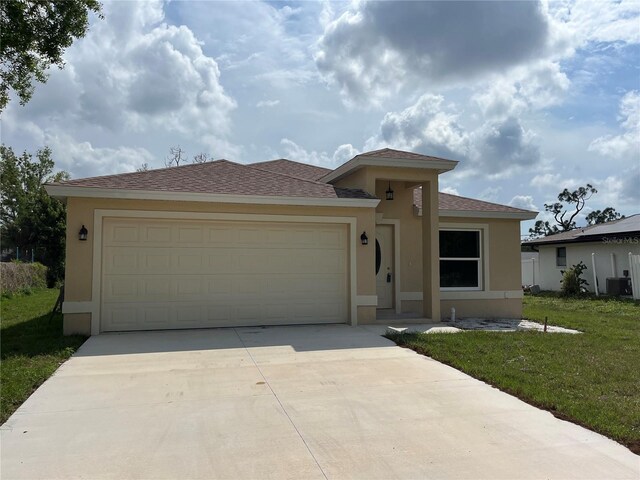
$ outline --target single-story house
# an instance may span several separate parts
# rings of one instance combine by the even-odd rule
[[[520,262],[520,221],[534,218],[537,213],[438,192],[438,176],[457,167],[455,161],[396,150],[386,149],[360,154],[333,170],[284,159],[242,165],[225,160],[169,168],[73,180],[46,185],[49,194],[67,203],[67,239],[64,314],[64,332],[90,334],[115,331],[318,323],[367,324],[407,316],[438,321],[455,306],[458,316],[520,317],[522,306]]]
[[[562,271],[581,262],[587,267],[582,276],[589,284],[585,287],[591,292],[605,293],[618,294],[620,281],[628,285],[631,277],[633,268],[630,262],[630,255],[640,255],[640,213],[619,220],[575,229],[570,231],[525,241],[523,245],[534,247],[539,252],[538,263],[539,274],[536,282],[542,290],[560,291]],[[607,291],[607,278],[616,278],[621,280],[609,282],[609,288],[616,291]]]

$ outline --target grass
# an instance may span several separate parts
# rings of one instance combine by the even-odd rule
[[[549,324],[577,329],[585,333],[576,335],[560,334],[545,334],[531,331],[510,333],[470,331],[459,334],[402,334],[388,337],[397,343],[452,366],[536,406],[550,411],[558,417],[584,426],[626,445],[635,453],[640,453],[640,302],[598,298],[560,298],[556,295],[549,293],[536,296],[526,296],[524,302],[524,317],[541,322],[548,315]]]
[[[48,378],[52,375],[62,362],[69,358],[87,338],[80,336],[62,336],[62,314],[56,314],[49,323],[49,315],[56,301],[59,291],[55,289],[44,289],[9,297],[2,297],[0,308],[0,424],[4,423],[13,412]]]

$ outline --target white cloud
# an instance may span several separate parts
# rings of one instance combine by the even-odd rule
[[[608,135],[597,138],[587,148],[591,151],[595,151],[605,156],[615,158],[626,158],[633,162],[637,165],[640,164],[640,92],[636,91],[630,91],[623,96],[620,102],[620,111],[619,118],[620,124],[624,132],[619,135]]]
[[[532,196],[524,195],[516,195],[510,200],[509,205],[513,207],[528,210],[535,211],[539,211],[535,204]]]
[[[283,158],[287,158],[294,161],[331,168],[335,168],[359,153],[359,151],[349,144],[340,145],[331,155],[325,152],[319,152],[314,150],[308,151],[291,140],[284,137],[280,143],[284,153]]]
[[[497,202],[499,194],[503,188],[499,187],[488,187],[482,191],[479,195],[479,198],[486,201],[491,202]]]
[[[535,136],[532,131],[524,129],[519,120],[512,116],[500,122],[490,122],[486,124],[473,135],[474,150],[472,156],[472,161],[476,171],[481,171],[490,178],[507,178],[523,168],[531,168],[540,162],[540,151],[538,146],[535,142]]]
[[[549,2],[549,11],[556,21],[561,22],[571,36],[573,42],[578,46],[583,45],[588,42],[613,42],[640,43],[640,4],[635,0],[611,0],[594,2],[582,1]]]
[[[476,102],[485,117],[493,117],[504,118],[510,116],[521,115],[527,111],[543,109],[561,103],[569,89],[571,83],[565,73],[561,71],[558,62],[542,61],[525,66],[514,68],[509,75],[502,74],[496,75],[473,95],[472,100]]]
[[[280,104],[280,100],[263,100],[258,102],[257,101],[256,108],[274,107]]]
[[[530,185],[534,187],[541,188],[554,187],[558,185],[562,177],[559,174],[545,173],[543,174],[539,174],[533,177],[530,182]]]
[[[440,188],[440,192],[444,193],[458,196],[460,195],[457,189],[452,187],[442,187],[444,188]]]
[[[97,154],[93,146],[110,138],[126,139],[127,146],[116,146],[108,150],[114,165],[127,166],[141,144],[154,137],[164,142],[163,150],[180,137],[195,138],[202,147],[223,155],[239,152],[228,140],[231,124],[230,115],[237,105],[220,84],[220,72],[215,60],[203,52],[202,44],[188,27],[168,25],[164,20],[164,4],[160,1],[142,2],[107,2],[104,6],[105,20],[94,21],[86,37],[75,42],[65,53],[66,68],[61,71],[52,69],[49,82],[37,88],[33,100],[25,108],[12,108],[9,121],[17,126],[28,119],[37,123],[39,128],[58,143],[68,141],[69,145],[58,150],[77,151],[73,145],[77,142],[88,152],[86,158],[74,161],[72,173],[92,172],[91,162],[96,162],[95,172],[103,172],[105,167],[99,162],[105,155]],[[122,162],[115,157],[118,151],[124,156]]]
[[[406,84],[429,85],[456,82],[465,83],[545,56],[550,49],[550,22],[545,10],[539,3],[530,2],[403,2],[401,9],[396,2],[374,2],[362,1],[353,3],[349,9],[327,25],[319,41],[315,59],[319,70],[330,80],[338,84],[346,100],[361,105],[379,104],[381,100],[400,89]]]
[[[365,146],[365,150],[387,147],[413,151],[430,155],[456,159],[467,155],[469,147],[469,136],[457,121],[458,115],[449,107],[443,106],[444,97],[436,95],[427,94],[420,97],[416,103],[399,112],[388,112],[381,122],[378,134],[368,140]]]
[[[44,133],[44,144],[51,146],[53,157],[56,161],[56,167],[71,173],[72,178],[77,178],[135,171],[142,163],[153,164],[154,156],[144,148],[120,147],[115,148],[105,147],[97,147],[88,142],[80,142],[65,134],[50,134]]]

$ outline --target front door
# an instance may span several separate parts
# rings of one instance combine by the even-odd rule
[[[376,238],[375,242],[376,254],[376,288],[378,301],[377,308],[382,309],[389,309],[394,307],[393,302],[394,297],[393,292],[394,278],[393,253],[394,249],[393,240],[393,225],[376,225]]]

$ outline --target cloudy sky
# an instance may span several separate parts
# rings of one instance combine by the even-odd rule
[[[200,153],[245,163],[282,157],[333,168],[360,152],[389,146],[461,161],[455,171],[441,176],[441,191],[539,210],[561,190],[592,182],[600,191],[589,203],[591,209],[612,206],[624,214],[640,213],[640,1],[609,2],[473,2],[357,2],[351,3],[170,1],[104,2],[104,20],[93,18],[88,35],[67,50],[65,70],[52,70],[47,85],[38,85],[33,99],[24,107],[14,100],[2,115],[2,141],[19,151],[51,146],[58,166],[77,177],[132,171],[142,163],[161,168],[170,145],[180,145],[190,156]]]

